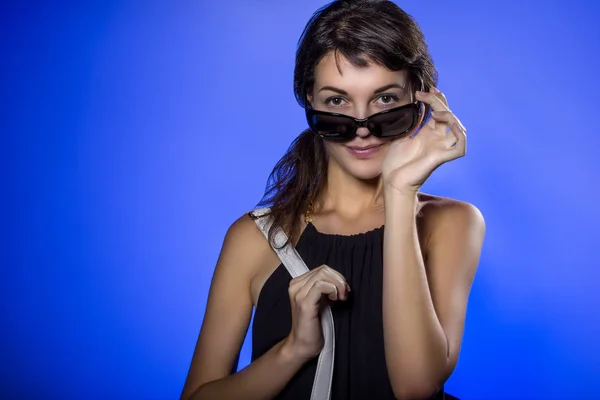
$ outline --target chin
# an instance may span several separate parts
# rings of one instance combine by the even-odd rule
[[[337,144],[333,146],[328,146],[329,153],[342,170],[346,171],[350,175],[358,179],[365,180],[371,180],[379,177],[381,173],[383,162],[389,146],[384,145],[379,152],[371,157],[366,158],[356,157],[348,152],[342,145]]]
[[[382,171],[383,159],[383,155],[368,159],[359,159],[347,154],[338,154],[335,155],[335,160],[340,167],[350,175],[358,179],[365,180],[371,180],[379,177]]]
[[[367,163],[359,161],[360,162],[351,162],[349,166],[348,164],[345,169],[353,176],[359,179],[364,180],[371,180],[379,177],[381,173],[382,163],[371,160]]]

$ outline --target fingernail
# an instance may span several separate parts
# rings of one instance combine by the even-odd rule
[[[440,93],[440,92],[437,88],[432,86],[430,89],[430,91],[436,93]]]

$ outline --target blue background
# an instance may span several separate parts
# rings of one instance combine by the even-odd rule
[[[260,200],[268,173],[306,123],[291,90],[296,42],[311,14],[325,1],[263,1],[54,3],[3,2],[0,11],[1,174],[2,279],[1,397],[31,399],[173,399],[179,396],[203,316],[211,275],[228,225]],[[471,297],[461,358],[446,390],[464,399],[537,399],[596,398],[600,381],[599,267],[598,154],[600,142],[598,128],[599,8],[593,1],[530,2],[403,2],[402,6],[417,19],[425,33],[440,75],[439,88],[446,93],[452,108],[469,130],[468,156],[440,168],[426,184],[424,191],[474,202],[486,217],[488,232]],[[249,363],[249,345],[244,346],[241,365]]]

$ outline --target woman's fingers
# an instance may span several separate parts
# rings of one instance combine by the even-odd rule
[[[319,280],[315,280],[309,285],[309,289],[303,299],[301,299],[301,302],[305,302],[309,305],[316,305],[320,301],[322,296],[326,294],[330,300],[335,301],[339,299],[338,287],[332,283],[327,281]]]
[[[438,121],[447,123],[449,125],[455,122],[459,124],[459,127],[466,132],[466,128],[464,126],[456,116],[450,111],[433,111],[432,113],[432,117],[436,122]]]
[[[316,282],[322,281],[332,285],[336,289],[334,294],[327,292],[328,296],[333,300],[344,300],[348,297],[349,287],[344,277],[340,273],[325,265],[323,265],[303,275],[292,280],[290,287],[290,293],[297,301],[306,297]]]
[[[448,103],[446,98],[444,94],[435,87],[431,87],[430,90],[430,92],[434,93],[434,95],[440,99],[446,107],[448,107]]]
[[[432,118],[435,122],[435,129],[440,132],[447,133],[451,125],[456,123],[462,131],[466,132],[466,128],[462,124],[451,111],[433,111],[432,114]]]
[[[436,88],[432,87],[428,92],[417,91],[416,96],[418,100],[431,106],[432,116],[426,126],[437,133],[432,136],[424,135],[432,140],[432,149],[438,149],[433,151],[440,152],[439,162],[443,163],[466,155],[466,129],[454,114],[450,110],[445,95]]]
[[[466,153],[466,144],[467,140],[466,131],[460,124],[458,121],[451,125],[451,134],[456,138],[454,145],[455,150],[458,154],[458,157],[463,157]]]
[[[416,94],[417,99],[422,102],[430,105],[433,111],[449,111],[445,97],[441,97],[432,92],[417,91]]]
[[[436,113],[450,112],[446,98],[440,91],[435,88],[431,88],[429,92],[417,91],[416,94],[417,100],[430,105],[432,112],[432,118],[428,120],[427,126],[434,130],[445,134],[448,128],[448,124],[445,121],[435,118]]]
[[[332,283],[338,288],[338,292],[341,296],[341,299],[346,299],[350,290],[350,288],[345,278],[337,271],[329,267],[323,269],[323,274],[324,274],[332,279]]]
[[[448,130],[449,125],[454,122],[454,117],[450,111],[432,111],[432,119],[434,123],[432,128],[436,131],[442,134],[446,134]]]
[[[466,154],[466,132],[461,128],[459,124],[455,122],[450,125],[450,130],[446,138],[444,138],[444,148],[441,152],[441,162],[445,162],[456,159],[462,157]]]

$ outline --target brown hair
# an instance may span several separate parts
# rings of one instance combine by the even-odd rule
[[[336,0],[317,10],[308,22],[298,42],[294,75],[294,90],[296,99],[302,107],[306,107],[307,95],[313,88],[315,67],[323,57],[332,51],[345,57],[356,67],[367,67],[372,61],[393,71],[407,70],[422,82],[424,91],[437,84],[437,74],[422,32],[413,18],[390,0]],[[269,177],[264,195],[258,206],[270,206],[274,224],[268,233],[271,243],[276,229],[282,228],[293,244],[297,240],[302,216],[310,204],[317,203],[327,180],[327,155],[323,140],[307,128],[296,138],[282,158],[278,161]],[[425,105],[422,125],[426,122],[431,111],[429,105]]]

